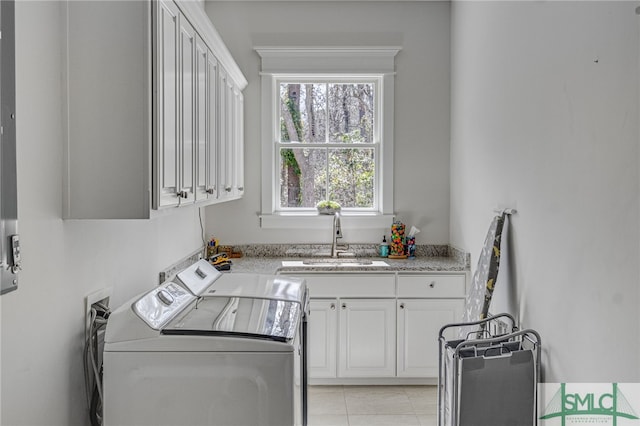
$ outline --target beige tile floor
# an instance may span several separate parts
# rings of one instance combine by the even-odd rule
[[[437,426],[437,386],[310,386],[308,397],[308,414],[309,426]]]

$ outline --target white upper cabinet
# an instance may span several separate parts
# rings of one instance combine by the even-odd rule
[[[207,119],[206,140],[206,147],[205,152],[206,158],[205,162],[206,170],[206,188],[207,198],[213,200],[218,199],[218,169],[219,171],[218,152],[218,129],[219,125],[218,120],[219,113],[218,84],[218,63],[212,52],[208,49],[207,60],[207,108],[206,121]]]
[[[233,144],[234,148],[234,186],[237,196],[242,196],[244,193],[244,101],[242,92],[235,85],[234,90],[234,105],[235,109],[234,124],[234,140]]]
[[[172,120],[172,116],[164,118],[167,112],[179,111],[177,125],[179,132],[177,143],[177,181],[175,187],[167,187],[162,179],[154,186],[157,191],[154,204],[157,208],[198,202],[233,199],[243,195],[238,184],[244,180],[240,175],[243,171],[243,140],[243,105],[240,99],[242,95],[239,86],[217,62],[215,55],[183,14],[179,13],[178,20],[179,33],[178,40],[178,68],[176,78],[180,83],[177,105],[168,104],[173,100],[165,97],[157,99],[157,122],[162,123],[165,119]],[[172,63],[158,63],[155,81],[164,81],[168,73],[173,74]],[[167,134],[159,134],[157,155],[163,158],[171,156],[163,150],[170,146],[172,141],[166,142]],[[164,16],[157,16],[158,39],[165,39],[164,30],[173,31],[172,26],[166,25]],[[160,176],[173,175],[173,163],[158,162],[156,169]],[[159,52],[159,56],[175,54],[166,42],[161,48],[169,52]],[[158,7],[161,11],[165,6],[161,3]]]
[[[156,0],[117,2],[67,2],[67,51],[66,88],[68,135],[65,146],[64,217],[74,219],[131,219],[152,217],[155,209],[196,203],[205,204],[239,197],[244,184],[238,174],[244,167],[237,162],[242,160],[243,112],[238,109],[239,101],[226,102],[229,86],[238,99],[247,83],[203,9],[187,1]],[[221,192],[221,178],[232,188],[228,197],[217,197]],[[220,87],[218,74],[221,64],[226,69],[224,89]],[[222,129],[224,123],[224,131],[233,135],[223,149]]]
[[[218,196],[221,200],[231,198],[232,185],[229,179],[230,158],[232,154],[229,150],[229,132],[230,102],[227,83],[228,77],[224,67],[219,67],[218,72],[218,104],[219,108],[218,115],[218,145],[219,159],[218,181],[219,185]]]
[[[197,117],[195,68],[196,56],[196,31],[182,14],[180,21],[180,78],[181,84],[179,108],[180,112],[180,120],[179,124],[180,130],[180,158],[179,163],[180,169],[179,190],[177,196],[185,203],[191,203],[195,201],[195,158],[196,150],[194,145],[196,129],[195,123]]]
[[[244,186],[244,136],[243,103],[242,92],[224,67],[219,67],[218,73],[219,125],[218,131],[219,139],[219,170],[218,177],[219,187],[218,196],[223,200],[235,199],[243,196]]]
[[[207,169],[208,115],[209,111],[208,100],[208,83],[207,79],[208,65],[208,49],[202,40],[198,35],[196,42],[195,79],[196,88],[195,93],[196,98],[195,102],[196,106],[195,127],[195,140],[196,160],[195,197],[196,201],[207,200]]]
[[[180,95],[179,91],[180,59],[179,41],[181,37],[180,24],[180,11],[173,2],[158,1],[155,20],[157,22],[155,38],[156,42],[156,61],[154,65],[155,75],[154,83],[157,102],[156,106],[156,142],[157,146],[154,150],[154,173],[155,189],[158,205],[165,206],[177,205],[180,200],[178,196],[180,189],[180,143],[181,135],[179,123],[180,119]]]

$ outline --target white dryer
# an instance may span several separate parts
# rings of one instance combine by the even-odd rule
[[[178,279],[163,284],[133,299],[112,313],[106,329],[104,353],[104,380],[103,424],[107,426],[146,425],[293,426],[306,425],[306,326],[308,299],[305,281],[287,277],[252,274],[221,274],[205,261],[199,261],[178,275]]]

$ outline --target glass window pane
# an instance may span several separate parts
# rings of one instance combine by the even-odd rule
[[[374,149],[370,148],[349,148],[345,149],[329,149],[329,199],[340,203],[343,208],[372,208],[374,205],[374,180],[375,166]]]
[[[329,138],[331,142],[360,143],[373,143],[374,91],[374,85],[370,83],[359,83],[355,84],[328,84],[329,121]]]
[[[314,208],[318,202],[325,199],[326,189],[327,152],[326,148],[281,148],[280,183],[280,208]]]
[[[323,143],[326,139],[326,83],[280,83],[280,134],[281,142],[306,142]]]

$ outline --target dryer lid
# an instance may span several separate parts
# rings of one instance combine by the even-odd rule
[[[294,340],[301,317],[301,304],[293,301],[247,297],[221,297],[215,296],[200,298],[192,309],[174,319],[162,330],[162,334],[173,335],[223,335],[231,337],[239,337],[265,339],[286,342]]]

